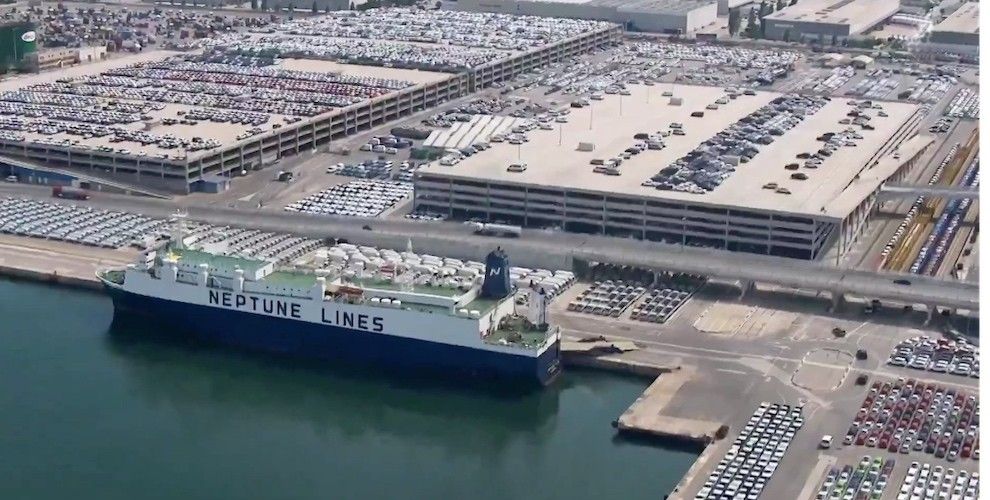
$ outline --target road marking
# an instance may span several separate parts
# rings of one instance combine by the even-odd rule
[[[719,372],[738,374],[745,375],[747,372],[740,370],[721,368],[719,368],[715,370]]]
[[[685,346],[663,342],[618,336],[614,336],[623,340],[627,340],[636,344],[654,348],[653,351],[663,354],[700,358],[707,360],[716,360],[737,363],[744,363],[746,359],[754,359],[766,361],[772,365],[777,362],[800,364],[801,359],[769,355],[763,355],[708,348]],[[926,382],[934,382],[944,385],[953,386],[970,390],[974,390],[974,384],[978,383],[978,379],[967,378],[968,384],[942,380],[941,378],[929,377],[924,377],[911,373],[898,373],[878,368],[876,369],[849,367],[844,365],[815,362],[810,362],[819,366],[843,370],[848,368],[857,372],[877,376],[894,379],[901,378],[913,378]],[[583,334],[587,336],[597,336],[601,334],[567,327],[566,331]],[[708,355],[687,352],[683,351],[699,351]],[[766,368],[765,376],[769,374],[771,367]]]
[[[800,500],[809,500],[813,498],[815,494],[819,484],[827,469],[836,463],[836,457],[827,455],[820,455],[818,461],[807,479],[803,489],[797,498]]]

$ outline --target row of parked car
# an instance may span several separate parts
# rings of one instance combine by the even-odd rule
[[[475,99],[463,105],[433,115],[423,120],[422,123],[428,126],[442,128],[450,127],[456,122],[468,122],[473,115],[495,115],[499,114],[515,105],[520,104],[521,100],[502,97],[494,97],[492,98],[481,98]]]
[[[394,179],[399,181],[412,182],[413,173],[419,166],[409,161],[404,161],[396,166],[391,160],[373,159],[351,164],[349,163],[339,163],[329,166],[326,171],[329,174],[366,179],[372,179],[385,180]]]
[[[965,470],[956,471],[953,467],[944,468],[940,465],[933,466],[929,463],[912,462],[909,466],[895,500],[977,500],[979,496],[980,473],[976,471],[971,473]]]
[[[185,138],[170,134],[153,134],[145,131],[116,126],[99,125],[90,123],[51,119],[43,117],[32,119],[16,116],[8,116],[0,115],[0,129],[13,133],[5,136],[18,141],[27,141],[26,133],[40,134],[47,137],[38,137],[29,140],[36,143],[105,151],[115,151],[120,155],[147,156],[147,152],[142,150],[131,151],[129,148],[87,144],[78,139],[59,136],[63,134],[86,139],[106,136],[109,143],[131,142],[146,145],[154,145],[162,149],[184,148],[183,153],[171,155],[177,159],[186,158],[184,153],[219,147],[220,143],[213,139],[205,139],[201,137]],[[161,158],[170,158],[168,152],[156,155]]]
[[[908,453],[912,451],[921,451],[952,461],[968,458],[979,459],[979,402],[976,396],[960,389],[920,381],[899,379],[895,382],[874,382],[863,402],[845,436],[844,443],[886,449],[891,452]]]
[[[971,199],[956,199],[948,201],[935,223],[928,237],[923,244],[910,268],[910,272],[917,274],[936,275],[947,254],[949,247],[953,242],[968,211],[971,203]],[[961,187],[976,188],[979,183],[979,158],[974,158],[964,171],[961,183]]]
[[[819,96],[784,95],[777,98],[705,141],[682,157],[662,169],[649,180],[656,189],[678,191],[701,194],[714,190],[735,171],[738,164],[749,162],[759,152],[761,147],[771,143],[824,106],[831,98]]]
[[[899,93],[898,98],[926,103],[933,104],[941,100],[945,95],[957,82],[957,78],[950,75],[926,74],[919,76],[916,80],[914,85],[909,89]]]
[[[285,211],[322,215],[338,215],[362,217],[377,217],[387,210],[395,206],[398,202],[411,196],[413,191],[413,184],[406,182],[374,180],[357,180],[348,183],[336,185],[309,196],[304,199],[290,204],[285,207]]]
[[[706,280],[702,277],[681,274],[663,276],[657,283],[652,286],[642,299],[633,307],[630,318],[634,320],[656,323],[665,323],[681,306],[687,302]]]
[[[165,222],[135,214],[95,209],[88,207],[55,204],[35,200],[12,198],[0,198],[0,232],[17,235],[35,237],[109,248],[119,248],[143,240],[146,236],[162,229]]]
[[[330,36],[341,38],[409,42],[520,51],[531,50],[550,43],[560,41],[608,26],[605,22],[563,18],[472,12],[468,11],[403,8],[391,8],[386,10],[338,11],[325,16],[307,17],[261,29],[256,31],[282,33],[309,37]],[[360,45],[352,40],[351,45]]]
[[[941,118],[929,127],[929,132],[935,134],[948,132],[952,126],[954,122],[953,118],[949,116],[946,116]]]
[[[907,339],[897,344],[886,363],[892,366],[905,366],[910,368],[979,378],[979,348],[961,338],[959,340],[937,339],[924,335]]]
[[[945,114],[950,117],[961,118],[979,119],[979,94],[968,86],[959,90],[946,107]]]
[[[595,282],[569,303],[567,309],[573,311],[608,317],[618,317],[647,290],[643,283],[607,280]]]
[[[195,224],[188,230],[186,242],[190,248],[223,248],[226,254],[253,258],[257,258],[279,262],[291,262],[317,249],[322,245],[319,240],[296,237],[282,233],[273,233],[256,230],[226,227],[219,227],[206,224]]]
[[[248,47],[255,51],[285,56],[350,61],[368,65],[386,65],[391,67],[451,72],[474,68],[506,57],[507,51],[525,51],[608,27],[606,23],[596,21],[446,10],[393,8],[387,10],[339,11],[323,16],[307,17],[268,27],[249,34],[234,33],[201,42],[201,46],[237,53]]]
[[[841,468],[831,467],[826,476],[816,495],[815,500],[880,500],[890,480],[891,474],[895,465],[895,460],[878,457],[863,456],[855,468],[847,464]]]
[[[869,99],[886,99],[899,85],[899,79],[887,77],[884,69],[877,69],[868,73],[866,77],[860,81],[847,91],[846,95],[863,97]]]
[[[803,425],[802,407],[776,403],[763,402],[756,410],[695,497],[696,500],[712,500],[731,499],[754,500],[758,498],[783,459],[788,448],[795,435]]]
[[[742,79],[752,80],[769,71],[790,68],[800,57],[798,52],[790,50],[755,48],[701,44],[687,44],[663,42],[637,42],[629,45],[628,52],[642,58],[655,61],[660,60],[674,61],[683,67],[682,71],[695,75],[694,80],[701,80],[700,76],[723,76],[717,80],[717,84],[725,83],[724,77],[731,69],[746,72]]]
[[[368,151],[376,153],[393,154],[397,154],[400,149],[410,148],[413,143],[410,139],[398,137],[391,135],[377,136],[370,139],[367,143],[363,144],[358,148],[362,151]]]

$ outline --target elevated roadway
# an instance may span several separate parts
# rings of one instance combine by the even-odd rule
[[[363,219],[327,216],[314,216],[284,212],[277,209],[245,210],[219,205],[182,203],[178,201],[100,194],[85,202],[53,199],[43,187],[19,185],[0,185],[0,196],[11,195],[47,199],[56,203],[88,204],[96,207],[141,213],[153,217],[168,217],[181,207],[191,219],[217,225],[249,227],[267,231],[290,232],[309,237],[329,239],[345,239],[353,243],[403,249],[411,244],[416,252],[478,260],[498,245],[508,251],[514,265],[563,269],[571,269],[582,263],[600,262],[690,273],[728,280],[740,280],[745,284],[762,283],[791,288],[827,292],[840,299],[846,295],[902,303],[978,311],[978,284],[970,282],[941,280],[936,278],[887,272],[835,268],[823,263],[784,258],[598,236],[524,229],[521,238],[497,238],[475,235],[468,225],[451,222],[438,223],[401,219]],[[910,284],[894,283],[906,279]]]
[[[927,198],[956,199],[979,199],[979,191],[977,188],[956,186],[927,186],[899,184],[894,183],[885,185],[880,189],[879,199],[909,198],[913,199],[922,196]]]

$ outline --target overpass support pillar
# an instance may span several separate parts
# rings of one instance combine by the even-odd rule
[[[839,310],[845,303],[844,291],[839,290],[830,290],[831,296],[831,301],[830,312],[835,312]]]
[[[749,293],[755,289],[755,284],[753,281],[745,280],[739,280],[740,292],[739,299],[743,298]]]
[[[927,313],[926,318],[924,324],[928,325],[931,323],[937,312],[937,306],[933,305],[927,305],[926,307]]]

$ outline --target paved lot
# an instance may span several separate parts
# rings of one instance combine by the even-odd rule
[[[889,453],[866,447],[844,447],[839,444],[824,453],[817,446],[823,434],[833,434],[840,441],[865,395],[866,388],[855,384],[856,374],[866,374],[871,381],[908,377],[971,389],[979,385],[976,379],[885,366],[885,360],[897,342],[922,332],[938,337],[937,327],[925,327],[922,314],[883,310],[876,315],[866,316],[860,308],[849,307],[835,316],[825,312],[822,302],[814,297],[782,299],[771,291],[759,291],[739,301],[738,294],[717,284],[707,285],[664,326],[564,311],[567,301],[566,294],[553,303],[550,319],[561,325],[566,336],[598,336],[633,340],[645,349],[636,356],[678,357],[683,364],[695,366],[698,374],[680,388],[663,411],[666,416],[717,420],[730,426],[729,437],[710,446],[679,486],[676,498],[692,498],[758,404],[763,401],[805,405],[805,422],[764,493],[765,498],[799,498],[803,490],[814,492],[832,460],[842,464],[857,462],[862,455]],[[734,322],[738,329],[709,334],[696,328],[702,314],[724,308],[786,315],[793,320],[786,328],[769,322],[760,327],[743,327],[744,322]],[[897,490],[908,464],[914,460],[950,465],[929,455],[913,453],[907,455],[891,454],[897,461],[888,492]],[[869,357],[864,361],[854,360],[857,349],[865,349]],[[836,338],[831,332],[836,326],[848,331],[844,338]],[[972,460],[953,463],[956,468],[973,466]],[[809,478],[807,488],[804,480],[783,480],[779,478]]]

